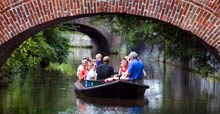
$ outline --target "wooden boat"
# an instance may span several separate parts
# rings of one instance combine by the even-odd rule
[[[149,88],[149,86],[147,85],[143,85],[134,83],[127,81],[121,80],[118,80],[106,83],[105,83],[98,81],[90,81],[89,83],[94,86],[88,87],[83,86],[88,82],[78,81],[76,81],[74,87],[75,85],[75,92],[77,96],[77,97],[85,99],[84,98],[92,97],[92,98],[96,97],[101,98],[112,98],[127,99],[131,99],[142,98],[144,97],[145,89]],[[100,84],[97,84],[98,83]]]

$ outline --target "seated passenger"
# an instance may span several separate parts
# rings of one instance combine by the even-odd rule
[[[128,67],[128,60],[126,58],[122,58],[121,63],[121,65],[119,69],[118,76],[111,77],[104,80],[106,82],[110,82],[116,80],[122,79],[123,80],[128,80],[128,78],[126,76],[127,71]]]
[[[79,80],[81,80],[85,78],[87,70],[88,65],[88,61],[87,58],[83,58],[81,62],[81,66],[80,64],[79,67],[77,69],[77,76]]]
[[[109,65],[110,59],[110,57],[109,56],[105,56],[103,59],[104,64],[102,64],[97,67],[97,72],[96,70],[97,74],[97,80],[101,80],[106,78],[113,77],[114,73],[114,71],[113,67]]]
[[[129,55],[130,62],[128,67],[128,71],[126,75],[126,77],[128,77],[130,79],[136,79],[134,80],[138,79],[142,79],[143,75],[144,65],[141,61],[141,60],[138,59],[138,54],[135,52],[131,52]]]
[[[97,76],[96,69],[96,63],[94,62],[92,62],[89,67],[89,72],[87,73],[86,80],[96,80]]]
[[[126,78],[126,74],[128,69],[128,60],[126,58],[122,58],[121,62],[121,66],[120,66],[118,74],[120,78]]]
[[[86,76],[85,86],[88,87],[94,86],[95,84],[96,83],[91,80],[96,80],[97,78],[96,68],[96,64],[95,61],[92,61],[88,68],[89,71],[88,72]]]
[[[98,66],[102,64],[103,64],[102,61],[102,55],[99,53],[97,53],[96,56],[96,65]]]

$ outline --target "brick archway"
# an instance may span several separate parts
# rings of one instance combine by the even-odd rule
[[[5,54],[5,52],[9,53],[13,50],[12,47],[18,45],[29,36],[41,30],[46,27],[80,16],[86,16],[95,14],[110,13],[122,13],[135,15],[154,18],[179,27],[184,30],[189,31],[200,38],[209,45],[215,48],[220,53],[220,1],[218,0],[153,0],[0,0],[0,43],[1,47],[0,52],[1,61],[5,61],[9,54]],[[0,62],[0,66],[4,63]]]

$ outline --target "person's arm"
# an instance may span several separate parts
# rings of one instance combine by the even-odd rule
[[[146,71],[145,70],[144,68],[143,71],[143,76],[146,77],[147,75]]]
[[[131,74],[133,67],[134,66],[130,63],[128,67],[128,69],[125,75],[128,79]]]
[[[80,74],[81,70],[80,65],[77,69],[77,71],[76,75],[78,78],[79,80],[80,78]]]
[[[114,75],[114,70],[112,66],[111,71],[111,77],[115,76]]]
[[[120,67],[118,72],[118,76],[121,76],[122,74],[121,69],[123,68]]]
[[[127,71],[125,74],[125,76],[127,79],[130,75],[131,74]]]
[[[83,73],[82,69],[81,71],[78,78],[79,78],[80,82],[84,77],[82,71]]]

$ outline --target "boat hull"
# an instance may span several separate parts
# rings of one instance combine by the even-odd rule
[[[106,98],[113,98],[126,99],[130,99],[143,98],[144,96],[145,90],[150,87],[146,85],[142,85],[129,82],[125,81],[117,80],[117,81],[106,83],[99,85],[91,87],[86,88],[80,81],[76,81],[75,84],[75,92],[78,97],[83,98],[91,97]]]

